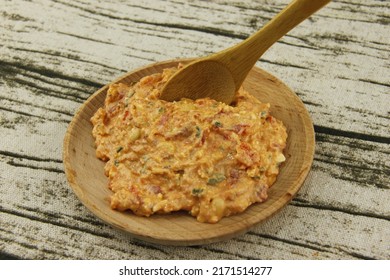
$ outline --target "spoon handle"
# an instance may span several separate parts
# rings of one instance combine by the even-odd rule
[[[244,41],[237,45],[209,57],[223,63],[230,70],[235,80],[236,90],[240,87],[245,78],[256,62],[267,49],[293,28],[332,0],[294,0],[275,17],[270,21],[260,30]]]

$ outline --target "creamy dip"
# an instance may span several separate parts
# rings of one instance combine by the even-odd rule
[[[262,103],[243,89],[238,90],[232,107],[208,98],[195,100],[184,99],[176,102],[169,102],[158,99],[162,86],[178,68],[170,68],[160,73],[145,77],[133,85],[114,84],[109,87],[103,108],[99,109],[92,118],[97,157],[107,162],[105,166],[105,173],[109,179],[109,187],[113,193],[111,197],[111,207],[120,211],[130,210],[138,215],[149,216],[155,213],[168,213],[181,210],[187,211],[200,222],[217,223],[222,217],[242,212],[250,205],[267,199],[267,191],[274,182],[279,171],[279,165],[286,160],[282,152],[286,145],[287,134],[284,125],[269,114],[270,105]]]

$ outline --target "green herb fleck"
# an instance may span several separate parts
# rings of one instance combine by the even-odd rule
[[[196,137],[200,137],[201,133],[201,128],[197,126],[196,127]]]
[[[165,108],[164,107],[160,107],[158,110],[159,113],[164,113],[165,112]]]
[[[226,178],[223,174],[217,173],[212,176],[212,177],[208,179],[207,184],[210,185],[215,185],[225,180]]]
[[[192,195],[195,196],[201,196],[203,192],[203,189],[199,188],[196,188],[192,189]]]
[[[124,101],[125,101],[124,104],[125,107],[128,107],[129,103],[129,97],[126,97]]]
[[[119,146],[116,151],[118,153],[123,150],[123,147],[121,146]]]
[[[114,166],[117,166],[115,167],[119,166],[119,161],[117,160],[114,161]]]
[[[132,89],[127,93],[127,97],[130,98],[135,94],[135,90],[133,89]]]
[[[214,124],[215,127],[222,127],[222,123],[218,121],[215,121]]]

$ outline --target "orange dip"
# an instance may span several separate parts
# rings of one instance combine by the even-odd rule
[[[103,108],[99,109],[91,119],[97,148],[96,153],[97,157],[107,162],[105,166],[105,173],[109,179],[109,187],[113,192],[111,199],[111,207],[120,211],[130,210],[138,215],[149,216],[155,213],[168,213],[181,210],[187,211],[200,222],[217,223],[222,217],[242,212],[250,205],[267,199],[267,191],[274,182],[279,171],[279,166],[285,159],[283,151],[286,145],[287,134],[283,123],[271,116],[269,112],[270,105],[262,103],[243,89],[238,90],[233,106],[227,105],[208,98],[195,100],[183,99],[177,102],[167,102],[159,99],[159,93],[163,85],[178,68],[170,68],[160,73],[145,77],[133,85],[114,84],[109,87]]]

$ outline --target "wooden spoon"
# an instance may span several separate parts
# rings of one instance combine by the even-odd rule
[[[231,103],[234,97],[235,93],[240,87],[251,69],[264,52],[280,38],[297,25],[332,0],[294,0],[282,11],[260,30],[244,41],[237,45],[220,52],[207,57],[196,60],[185,67],[172,76],[162,90],[160,98],[164,100],[171,101],[179,100],[183,98],[195,99],[209,97],[227,104]]]

